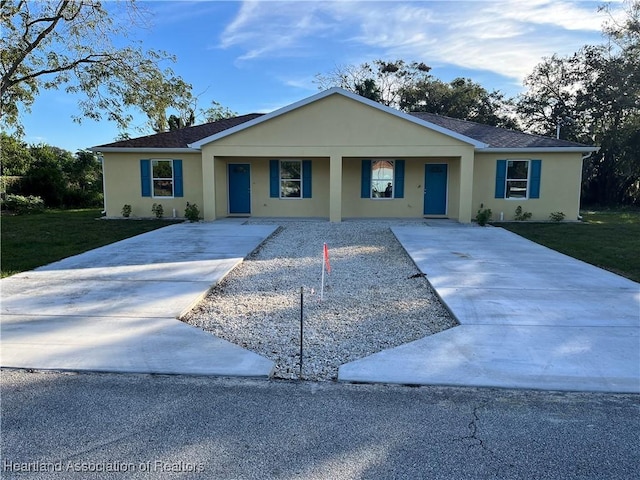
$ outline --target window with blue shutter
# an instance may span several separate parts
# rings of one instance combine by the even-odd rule
[[[531,160],[531,174],[530,187],[529,198],[535,199],[539,198],[540,194],[541,165],[541,160]]]
[[[173,160],[161,159],[140,159],[141,196],[146,197],[184,197],[183,174],[183,165],[182,160],[177,159]]]
[[[270,181],[269,194],[271,198],[285,198],[289,199],[300,198],[312,198],[312,160],[280,160],[274,159],[269,161],[269,175]]]
[[[302,187],[303,194],[303,198],[312,198],[312,177],[311,179],[312,171],[312,162],[309,160],[303,160],[302,165],[302,175],[303,189]]]
[[[149,159],[140,159],[141,184],[141,193],[142,197],[151,197],[151,163]]]
[[[507,165],[507,160],[497,160],[496,174],[495,185],[495,198],[505,198],[506,173]]]
[[[404,198],[404,190],[405,168],[405,160],[396,160],[394,172],[395,176],[394,185],[394,198]]]
[[[362,160],[361,181],[361,198],[387,199],[400,198],[404,198],[405,168],[405,160],[388,160],[384,159],[370,160]]]
[[[372,164],[371,160],[362,160],[361,181],[361,198],[371,198],[371,172]]]

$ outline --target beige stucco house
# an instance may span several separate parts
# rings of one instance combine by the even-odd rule
[[[119,217],[124,204],[132,205],[132,216],[151,217],[153,203],[163,204],[165,214],[183,217],[187,202],[197,204],[205,220],[234,216],[271,217],[313,217],[326,218],[336,222],[353,217],[450,218],[464,223],[471,222],[480,207],[491,208],[496,220],[502,212],[505,220],[512,219],[517,206],[532,214],[532,220],[546,220],[551,212],[563,212],[568,220],[575,220],[579,213],[580,188],[583,157],[598,148],[552,138],[537,136],[426,113],[406,114],[335,87],[268,114],[251,114],[193,127],[97,146],[91,149],[103,155],[106,216]]]

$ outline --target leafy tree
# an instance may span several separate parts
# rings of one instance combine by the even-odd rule
[[[626,17],[621,23],[609,22],[603,29],[608,42],[602,45],[587,45],[575,54],[565,57],[554,56],[543,61],[526,80],[527,92],[519,98],[517,109],[521,116],[523,124],[532,132],[550,135],[559,132],[561,138],[599,145],[601,149],[589,157],[584,166],[583,179],[583,203],[588,204],[612,205],[630,203],[640,204],[640,5],[637,0],[626,4]]]
[[[2,159],[2,174],[7,193],[28,196],[32,195],[42,197],[48,207],[84,207],[100,205],[102,200],[102,169],[100,161],[94,153],[82,150],[75,154],[59,148],[44,144],[29,146],[17,139],[2,133],[1,137]],[[19,178],[8,179],[4,176],[14,176]]]
[[[376,60],[371,63],[364,63],[358,66],[351,65],[339,67],[326,74],[317,74],[315,82],[323,90],[333,87],[339,87],[361,95],[388,106],[399,107],[401,102],[401,92],[413,85],[430,78],[430,67],[421,62],[407,63],[403,60],[388,61],[382,60]]]
[[[359,95],[369,99],[377,102],[381,102],[382,98],[381,90],[376,84],[375,80],[371,78],[368,78],[360,83],[354,85],[355,89],[355,93]]]
[[[489,92],[480,85],[468,79],[457,78],[448,84],[430,75],[431,68],[420,61],[408,63],[403,60],[388,61],[376,60],[372,63],[365,63],[358,66],[348,66],[340,67],[329,73],[316,75],[316,83],[323,89],[338,86],[380,103],[407,111],[421,111],[515,129],[517,125],[511,114],[511,104],[499,91]]]
[[[498,91],[488,92],[485,88],[469,79],[463,78],[457,78],[448,83],[430,77],[406,88],[401,93],[400,108],[407,111],[417,111],[426,112],[507,128],[517,128],[517,124],[514,118],[510,115],[511,103]]]
[[[0,153],[1,151],[0,174],[3,176],[24,176],[32,163],[33,159],[27,144],[3,132],[0,135]]]
[[[195,123],[195,115],[191,112],[189,117],[186,121],[181,117],[173,114],[168,117],[168,123],[169,131],[179,130],[180,129],[191,126]]]
[[[43,144],[36,146],[32,146],[29,151],[34,160],[29,167],[22,183],[20,192],[15,192],[26,196],[29,195],[38,196],[42,198],[47,206],[53,207],[57,207],[62,205],[67,186],[64,170],[73,160],[71,153],[67,151],[48,145]]]
[[[73,157],[72,161],[65,163],[62,167],[66,180],[66,190],[63,203],[67,206],[91,206],[100,204],[102,197],[102,166],[96,155],[92,152],[85,150],[79,150]]]
[[[205,110],[201,110],[202,115],[203,115],[206,122],[214,122],[220,120],[237,116],[238,114],[227,107],[222,106],[219,102],[212,101],[210,107]]]
[[[132,0],[109,4],[112,14],[104,8],[102,2],[94,0],[68,0],[33,2],[22,0],[1,0],[0,5],[0,103],[3,123],[21,133],[20,109],[28,111],[41,89],[62,89],[66,92],[81,94],[79,105],[80,113],[75,119],[90,118],[97,120],[104,118],[115,122],[124,130],[132,119],[129,107],[136,107],[163,128],[161,115],[168,107],[190,100],[191,87],[162,64],[176,60],[165,52],[144,49],[130,38],[131,31],[143,23],[144,15]]]
[[[576,87],[581,84],[583,77],[581,54],[575,54],[569,57],[561,57],[557,55],[544,59],[524,81],[524,85],[527,89],[526,93],[520,96],[517,102],[517,110],[523,127],[532,133],[548,136],[558,136],[563,139],[575,141],[588,141],[579,123],[580,109],[576,92]]]

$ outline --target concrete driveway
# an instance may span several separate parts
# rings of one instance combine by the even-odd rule
[[[612,392],[640,392],[640,284],[546,248],[500,228],[482,228],[434,222],[434,227],[398,227],[391,229],[459,322],[461,326],[343,365],[339,371],[339,380],[345,381],[478,386]]]
[[[208,223],[185,223],[165,227],[4,279],[0,281],[2,298],[0,330],[1,367],[63,370],[212,375],[269,376],[274,366],[272,361],[176,320],[189,309],[275,230],[275,225],[247,226],[232,219]]]

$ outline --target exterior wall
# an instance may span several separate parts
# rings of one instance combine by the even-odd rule
[[[183,216],[186,203],[197,203],[206,220],[229,216],[228,165],[232,163],[249,163],[251,170],[251,215],[255,217],[320,217],[338,221],[342,218],[377,217],[419,218],[423,216],[425,163],[444,163],[448,164],[447,209],[446,217],[468,223],[482,204],[493,211],[495,221],[503,211],[506,220],[512,219],[517,205],[533,214],[532,220],[547,220],[551,212],[563,211],[567,220],[575,220],[579,213],[582,155],[577,153],[522,155],[475,153],[472,145],[341,95],[331,95],[204,145],[201,153],[105,153],[104,160],[107,217],[120,217],[123,204],[131,204],[133,217],[152,217],[152,203],[161,203],[168,217],[175,207],[178,218]],[[497,159],[541,159],[540,199],[494,199]],[[405,163],[404,199],[360,199],[362,159],[403,159]],[[283,199],[270,197],[269,163],[271,159],[312,160],[312,199]],[[184,198],[141,197],[139,159],[182,159]]]
[[[544,154],[477,154],[475,159],[473,205],[474,216],[481,204],[492,210],[494,220],[499,220],[500,212],[504,212],[504,220],[513,220],[516,207],[521,206],[524,211],[532,213],[531,220],[547,221],[551,212],[563,212],[567,221],[577,220],[579,214],[580,192],[582,169],[582,155],[578,153],[548,153]],[[540,198],[536,199],[494,199],[495,193],[496,163],[499,159],[528,160],[540,159],[541,163]]]
[[[447,212],[446,217],[457,219],[459,212],[459,188],[458,184],[459,172],[459,159],[431,157],[405,158],[395,156],[390,159],[405,159],[405,173],[404,198],[380,199],[361,198],[361,163],[363,159],[371,159],[371,157],[351,157],[343,159],[342,213],[344,218],[372,218],[379,217],[422,218],[424,209],[424,191],[425,163],[443,163],[448,165]]]
[[[217,155],[226,156],[230,153],[237,154],[238,148],[243,149],[246,156],[285,155],[292,149],[296,150],[294,156],[318,156],[314,147],[338,148],[342,156],[386,156],[401,155],[406,156],[411,152],[420,151],[424,156],[424,149],[472,147],[461,141],[361,103],[338,95],[334,95],[291,111],[249,128],[227,136],[208,144],[203,149],[214,147]],[[322,156],[329,156],[325,150]]]
[[[288,199],[274,198],[270,197],[269,184],[270,186],[269,161],[273,158],[216,157],[215,166],[216,206],[216,218],[226,217],[229,213],[228,188],[228,164],[243,163],[250,165],[251,198],[251,217],[318,217],[327,218],[329,214],[329,158],[296,157],[295,160],[312,160],[312,198]]]
[[[333,220],[349,217],[419,217],[423,216],[424,164],[441,158],[458,159],[449,161],[449,218],[458,218],[460,210],[460,190],[457,184],[460,179],[460,158],[473,158],[473,146],[459,140],[337,94],[301,107],[257,125],[219,139],[203,146],[202,155],[205,163],[215,158],[215,199],[205,201],[206,218],[219,218],[228,215],[227,163],[246,162],[251,164],[252,204],[252,216],[282,216],[329,217]],[[405,159],[405,198],[390,200],[360,199],[361,158]],[[313,159],[313,199],[275,199],[269,197],[268,159]],[[341,178],[341,184],[331,185],[329,178]],[[332,176],[330,167],[332,162],[338,169]]]
[[[175,207],[177,217],[183,217],[187,201],[202,206],[202,176],[201,157],[199,153],[176,153],[170,154],[148,153],[103,153],[104,162],[106,217],[121,217],[121,211],[124,204],[132,205],[131,217],[154,217],[151,210],[153,203],[162,204],[166,217],[172,216],[172,211]],[[184,197],[171,198],[163,197],[141,197],[140,159],[181,159],[183,163],[183,181]]]
[[[361,199],[361,163],[364,157],[349,157],[342,160],[342,218],[374,218],[378,217],[423,218],[424,196],[424,179],[425,163],[444,163],[448,165],[449,177],[448,181],[447,218],[458,219],[459,205],[459,159],[443,158],[413,158],[405,159],[405,182],[404,199]],[[329,158],[300,158],[312,161],[312,199],[290,199],[272,198],[269,194],[269,158],[225,157],[215,157],[216,219],[228,216],[228,165],[236,163],[249,164],[251,173],[251,217],[329,217]]]

